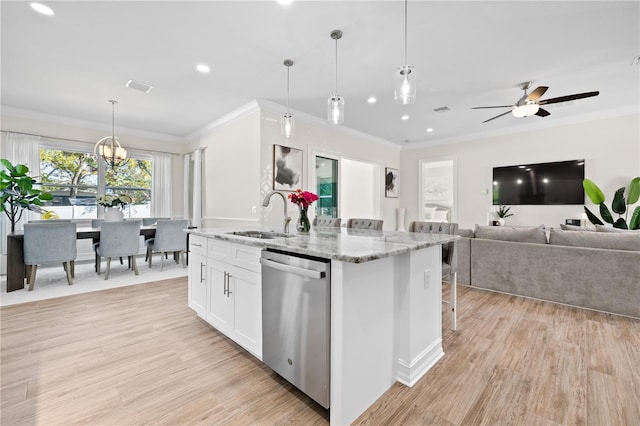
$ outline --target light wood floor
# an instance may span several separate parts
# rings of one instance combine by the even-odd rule
[[[328,424],[328,413],[200,319],[187,306],[186,278],[182,278],[1,308],[1,425],[115,425],[268,424],[289,425]],[[444,358],[412,389],[396,384],[380,400],[357,420],[356,424],[377,425],[459,424],[516,425],[640,425],[640,321],[472,289],[459,286],[459,331],[450,332],[447,314],[443,315]]]

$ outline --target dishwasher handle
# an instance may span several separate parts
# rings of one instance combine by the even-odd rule
[[[320,279],[325,278],[326,274],[324,271],[308,270],[310,269],[301,268],[277,262],[263,258],[261,258],[260,263],[265,266],[285,272],[288,272],[314,279]]]

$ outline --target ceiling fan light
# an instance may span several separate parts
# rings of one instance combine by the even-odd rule
[[[404,105],[409,104],[415,101],[417,89],[416,78],[416,71],[414,67],[410,65],[405,65],[398,68],[395,73],[394,82],[394,99],[396,103]]]
[[[536,103],[526,103],[526,104],[515,107],[512,111],[513,116],[520,118],[529,116],[533,115],[537,113],[539,109],[539,105]]]
[[[327,120],[333,124],[344,124],[344,111],[345,103],[344,98],[339,95],[334,95],[329,97],[327,103]]]

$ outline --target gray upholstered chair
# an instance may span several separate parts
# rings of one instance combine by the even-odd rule
[[[347,228],[363,229],[378,230],[383,230],[383,220],[370,219],[362,218],[352,218],[347,220]]]
[[[151,226],[157,223],[158,220],[169,220],[172,218],[166,217],[150,217],[146,218],[142,218],[142,225],[145,226]]]
[[[313,222],[313,226],[330,227],[340,227],[341,225],[341,218],[323,217],[314,217]]]
[[[451,286],[450,295],[451,319],[451,328],[454,332],[457,328],[457,293],[456,289],[457,281],[457,241],[442,244],[442,280],[450,282]],[[452,234],[457,235],[458,227],[458,223],[451,223],[419,221],[409,223],[408,232],[416,232],[440,234]]]
[[[109,275],[112,257],[128,257],[132,268],[137,276],[138,270],[135,257],[139,251],[140,229],[141,221],[126,221],[106,222],[106,221],[101,224],[100,242],[96,245],[96,254],[98,257],[97,268],[97,273],[100,274],[102,257],[107,257],[107,266],[105,276],[106,281]]]
[[[176,263],[179,263],[181,256],[183,261],[183,267],[185,266],[186,244],[186,233],[183,231],[188,228],[189,220],[159,220],[156,224],[156,230],[155,237],[146,241],[148,264],[150,269],[152,266],[152,257],[153,253],[159,253],[164,254],[172,252],[175,256],[177,253]],[[161,272],[163,269],[165,256],[161,255]]]
[[[24,261],[27,273],[28,290],[32,291],[34,286],[37,268],[38,265],[50,263],[62,263],[66,273],[68,284],[72,285],[72,279],[74,275],[74,265],[77,254],[76,239],[76,224],[69,222],[60,222],[56,223],[28,223],[24,225]]]

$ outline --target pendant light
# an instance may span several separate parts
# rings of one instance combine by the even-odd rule
[[[328,98],[327,109],[327,117],[328,121],[336,125],[344,123],[344,98],[338,94],[338,40],[342,38],[343,33],[339,30],[335,30],[330,33],[331,38],[335,40],[336,62],[335,60],[336,68],[335,89],[334,94]]]
[[[289,59],[285,59],[283,63],[287,68],[287,111],[282,115],[281,120],[281,134],[287,139],[293,136],[295,130],[293,113],[292,115],[289,111],[289,76],[290,68],[295,63]]]
[[[416,98],[416,72],[415,68],[407,63],[407,0],[405,0],[405,65],[398,68],[394,76],[394,99],[396,103],[405,105],[414,102]]]
[[[108,100],[112,105],[112,135],[101,139],[97,142],[94,148],[94,155],[97,160],[98,156],[102,157],[106,164],[112,167],[113,169],[127,161],[127,153],[125,149],[121,147],[121,145],[117,137],[115,137],[114,124],[115,118],[115,108],[116,100]]]

